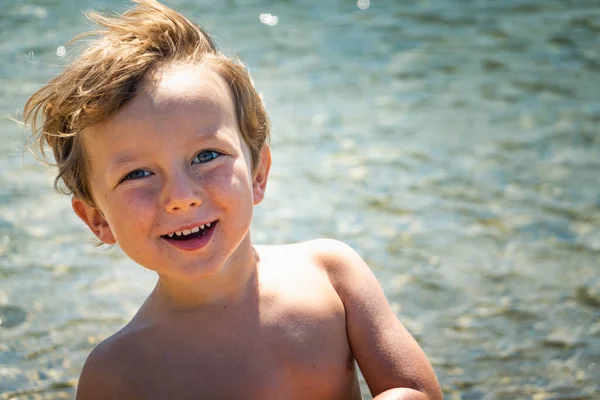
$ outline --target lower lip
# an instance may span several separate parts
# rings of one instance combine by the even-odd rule
[[[211,226],[207,232],[202,236],[198,238],[194,239],[180,241],[165,239],[166,238],[161,239],[165,241],[171,245],[185,251],[189,251],[190,252],[202,249],[207,245],[211,238],[214,232],[217,223],[215,221]]]

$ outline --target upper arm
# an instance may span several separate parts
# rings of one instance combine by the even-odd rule
[[[433,369],[422,349],[400,322],[392,310],[375,276],[359,255],[347,245],[333,240],[319,240],[317,253],[344,305],[346,316],[347,333],[352,352],[368,385],[371,392],[374,396],[392,388],[410,388],[426,394],[432,399],[442,399],[442,394]]]

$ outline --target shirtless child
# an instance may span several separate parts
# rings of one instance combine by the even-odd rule
[[[105,28],[71,67],[32,96],[24,108],[25,120],[32,124],[36,145],[51,148],[59,169],[58,178],[72,197],[72,208],[102,243],[119,245],[131,259],[158,274],[158,283],[132,321],[93,350],[83,368],[77,392],[77,399],[275,399],[344,400],[361,398],[357,378],[356,361],[375,399],[440,399],[442,395],[434,372],[421,348],[396,318],[371,270],[355,252],[342,243],[324,239],[284,246],[252,246],[249,230],[254,208],[264,197],[271,161],[268,117],[244,66],[216,50],[206,33],[176,12],[151,0],[140,0],[136,8],[118,17],[103,17],[93,13],[92,18]]]

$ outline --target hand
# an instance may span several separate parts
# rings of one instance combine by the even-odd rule
[[[422,392],[407,388],[395,388],[393,389],[387,390],[374,397],[373,400],[434,400]]]

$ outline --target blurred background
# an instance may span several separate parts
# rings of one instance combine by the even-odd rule
[[[434,366],[447,399],[600,399],[600,3],[596,0],[343,0],[313,1],[221,0],[164,0],[212,33],[223,51],[238,55],[247,63],[272,119],[273,168],[265,201],[256,209],[253,237],[256,243],[286,243],[327,236],[346,241],[360,252],[377,275],[397,315],[424,348]],[[153,286],[155,275],[132,263],[117,249],[94,248],[92,236],[71,211],[69,197],[55,195],[51,188],[55,170],[40,165],[22,147],[29,133],[14,122],[28,96],[60,71],[73,53],[66,43],[75,35],[91,28],[82,13],[89,9],[123,12],[128,5],[122,0],[1,0],[0,42],[0,399],[72,399],[81,365],[94,345],[127,323]],[[371,398],[363,383],[364,398]]]

